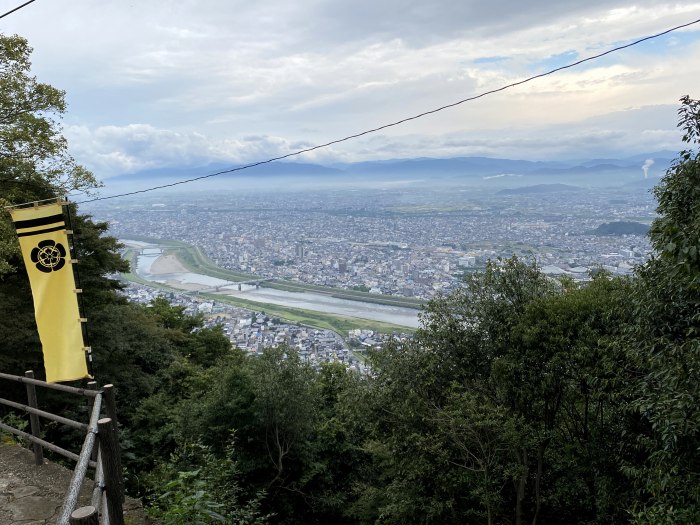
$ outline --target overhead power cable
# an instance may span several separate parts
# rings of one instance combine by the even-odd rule
[[[433,114],[521,85],[528,83],[532,81],[600,58],[615,52],[635,46],[646,41],[652,40],[675,31],[700,23],[700,18],[690,22],[679,25],[655,34],[643,37],[625,45],[621,45],[605,51],[521,80],[469,97],[383,125],[334,140],[261,161],[171,183],[151,187],[144,189],[107,196],[94,198],[78,202],[80,204],[140,194],[188,183],[230,173],[238,172],[262,165],[297,156],[367,135]]]
[[[29,0],[23,4],[1,15],[0,14],[0,19],[1,19],[15,12],[32,3],[37,0]]]

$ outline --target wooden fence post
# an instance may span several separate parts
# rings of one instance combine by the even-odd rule
[[[99,525],[98,513],[95,507],[91,506],[85,506],[77,509],[71,513],[69,521],[70,525]]]
[[[122,504],[125,500],[125,490],[122,472],[121,455],[117,414],[116,409],[116,403],[114,389],[112,384],[103,385],[103,392],[107,416],[107,417],[111,419],[116,439],[116,452],[117,468],[119,473],[120,487],[120,492],[122,499]]]
[[[105,404],[107,415],[112,421],[113,426],[117,429],[118,421],[117,417],[116,408],[114,389],[112,384],[108,384],[103,386],[103,392]]]
[[[122,492],[121,472],[119,469],[117,460],[119,453],[118,439],[111,418],[103,418],[98,421],[98,434],[100,446],[100,451],[104,473],[106,489],[106,503],[109,520],[110,525],[124,525],[123,515]]]
[[[35,384],[26,383],[26,387],[28,402],[28,406],[37,409],[38,405]],[[40,438],[41,429],[40,425],[39,416],[35,414],[30,414],[31,435],[37,438]],[[35,459],[35,465],[43,465],[43,450],[42,446],[36,443],[33,443],[33,448]],[[32,379],[34,379],[34,374],[31,370],[25,372],[25,377]]]

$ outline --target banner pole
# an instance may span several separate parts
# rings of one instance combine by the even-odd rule
[[[49,198],[33,201],[23,203],[6,205],[2,206],[2,210],[20,209],[24,207],[34,206],[35,208],[39,204],[47,203],[53,201],[59,201],[62,199],[59,197],[53,197]]]
[[[68,221],[68,226],[70,245],[70,249],[72,256],[76,263],[72,265],[76,286],[76,292],[78,300],[78,306],[81,318],[85,322],[81,322],[81,326],[83,337],[88,374],[94,378],[94,374],[92,352],[87,324],[87,319],[82,292],[82,287],[80,277],[75,240],[75,234],[73,228],[70,204],[67,197],[59,201],[65,208]]]

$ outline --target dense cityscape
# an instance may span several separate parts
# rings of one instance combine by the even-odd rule
[[[159,239],[176,239],[198,246],[220,267],[260,276],[295,280],[312,284],[426,299],[455,289],[465,272],[482,267],[488,259],[516,255],[535,260],[544,273],[586,280],[591,270],[602,267],[614,274],[626,274],[649,256],[649,244],[645,235],[603,236],[592,232],[604,222],[632,220],[648,223],[654,217],[654,200],[646,188],[625,187],[548,193],[508,194],[466,191],[336,191],[299,193],[178,195],[136,199],[90,211],[99,219],[110,221],[112,234],[124,239],[137,236]]]
[[[428,300],[456,289],[466,274],[484,267],[487,260],[516,255],[536,262],[544,273],[584,281],[599,267],[615,275],[628,274],[648,257],[651,248],[645,235],[602,235],[594,230],[605,222],[636,221],[648,224],[654,216],[655,204],[649,190],[642,187],[622,187],[527,193],[463,189],[454,192],[441,189],[402,191],[397,189],[257,193],[173,194],[137,198],[88,210],[99,219],[110,222],[110,233],[124,239],[178,240],[196,246],[221,268],[265,278],[283,279],[317,285]],[[268,347],[286,344],[299,349],[301,357],[314,365],[334,361],[366,373],[361,350],[381,346],[392,338],[405,339],[411,331],[389,334],[363,330],[340,333],[287,322],[274,316],[187,293],[167,292],[132,282],[125,292],[132,301],[147,303],[164,294],[172,303],[185,307],[187,313],[204,314],[207,325],[220,324],[232,344],[255,355]]]

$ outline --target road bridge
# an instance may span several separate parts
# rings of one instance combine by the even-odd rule
[[[275,278],[261,278],[259,279],[253,279],[245,281],[227,281],[221,284],[211,287],[194,290],[189,293],[197,293],[195,294],[204,293],[219,292],[223,288],[234,286],[237,286],[239,291],[242,290],[242,285],[254,285],[256,289],[260,287],[261,283],[271,281]]]

